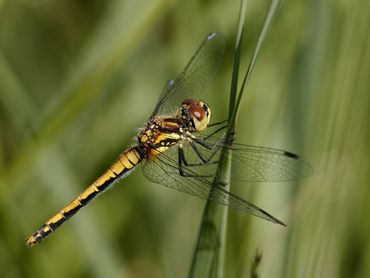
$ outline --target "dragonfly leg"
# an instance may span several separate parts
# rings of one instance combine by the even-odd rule
[[[217,140],[214,144],[210,144],[210,143],[204,141],[206,140],[214,134],[212,134],[204,138],[202,138],[192,137],[193,140],[203,147],[209,150],[213,150],[220,145],[221,142],[223,142],[224,138],[226,135],[226,133],[224,133],[221,137],[217,139]],[[221,130],[220,128],[219,130],[215,132],[217,132]],[[223,128],[225,128],[224,126]]]
[[[203,154],[202,154],[198,148],[194,143],[195,142],[189,141],[190,144],[193,149],[197,155],[203,163],[201,164],[206,164],[210,162],[210,161],[214,156],[217,152],[218,150],[217,146],[214,146],[214,148],[209,149],[212,150],[212,154],[207,158],[205,158]]]
[[[222,146],[220,143],[225,143],[223,140],[226,134],[226,132],[222,137],[217,140],[214,144],[210,144],[206,142],[204,142],[204,139],[201,139],[194,137],[193,140],[200,145],[205,148],[212,151],[208,158],[205,158],[199,150],[197,146],[191,141],[189,141],[190,144],[193,149],[199,158],[201,159],[202,163],[188,164],[185,166],[200,166],[206,164],[214,164],[218,163],[218,160],[214,161],[211,161],[216,154]],[[185,160],[185,155],[184,158]]]
[[[227,118],[226,120],[219,122],[213,123],[209,125],[207,126],[210,127],[211,127],[222,124],[229,121],[228,120]]]
[[[218,147],[216,146],[212,149],[212,153],[210,154],[208,158],[205,158],[199,150],[197,146],[192,142],[190,140],[190,144],[193,149],[202,162],[200,163],[195,163],[189,164],[188,162],[187,166],[199,166],[207,164],[215,164],[219,162],[217,161],[211,161],[212,159],[218,151]],[[185,160],[185,155],[184,158]]]
[[[187,161],[185,160],[183,148],[181,147],[179,147],[178,150],[178,164],[179,168],[178,166],[180,176],[184,176],[183,167],[183,163],[186,166],[188,166]]]
[[[186,160],[184,152],[182,147],[178,147],[178,167],[180,176],[187,177],[199,177],[208,178],[213,176],[207,175],[195,175],[189,174],[184,172],[183,166],[194,166],[196,165],[189,164]],[[200,164],[198,165],[204,165],[204,163]]]
[[[214,135],[221,131],[227,127],[227,125],[225,125],[221,127],[216,130],[210,134],[200,140],[206,141],[207,140]]]

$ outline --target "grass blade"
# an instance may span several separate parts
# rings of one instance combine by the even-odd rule
[[[212,202],[208,201],[203,214],[196,249],[194,253],[192,264],[189,277],[213,277],[211,276],[221,277],[224,271],[224,250],[226,235],[226,226],[227,218],[226,209],[213,204]],[[236,45],[234,55],[234,59],[230,92],[229,107],[229,116],[233,114],[235,103],[237,98],[237,94],[241,48],[241,44],[243,35],[245,18],[246,5],[246,1],[242,0],[240,4]],[[218,168],[214,182],[222,183],[225,189],[229,189],[230,163],[230,159],[226,159],[232,154],[230,152],[224,151]]]
[[[208,201],[203,214],[198,240],[191,267],[190,277],[224,277],[224,261],[226,234],[227,211],[225,207],[220,207]],[[237,93],[239,74],[239,68],[241,56],[241,45],[243,36],[245,20],[246,1],[241,0],[238,23],[238,30],[235,49],[229,103],[229,123],[226,141],[232,140],[233,133],[235,126],[242,97],[249,80],[253,71],[254,66],[272,21],[273,16],[276,12],[280,2],[280,0],[272,1],[266,17],[254,51],[245,75],[238,96]],[[214,181],[214,184],[222,185],[228,191],[230,186],[231,162],[231,152],[226,147],[222,152]]]
[[[269,10],[266,16],[255,48],[253,53],[241,86],[238,97],[236,101],[235,108],[233,111],[233,115],[231,115],[230,120],[230,124],[231,126],[235,125],[240,106],[240,105],[245,88],[249,81],[254,69],[255,64],[268,31],[271,25],[273,17],[276,13],[278,8],[281,1],[279,0],[272,0]]]
[[[229,109],[229,119],[232,115],[232,112],[234,109],[235,104],[237,96],[237,93],[238,81],[240,64],[241,50],[242,41],[244,29],[245,15],[246,5],[246,1],[241,1],[240,5],[240,9],[238,22],[238,26],[236,42],[234,55],[233,68],[231,84],[230,90]]]

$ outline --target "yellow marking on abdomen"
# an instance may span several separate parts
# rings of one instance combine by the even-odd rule
[[[122,153],[112,166],[102,175],[94,181],[92,185],[91,185],[81,193],[65,207],[52,217],[26,240],[27,246],[31,246],[41,242],[49,235],[70,218],[80,209],[85,206],[98,195],[119,179],[130,173],[131,171],[144,157],[137,146]]]

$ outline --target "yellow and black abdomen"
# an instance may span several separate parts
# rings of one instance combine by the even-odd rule
[[[71,217],[79,210],[86,205],[98,195],[120,179],[128,175],[138,163],[144,159],[144,155],[138,146],[137,146],[123,152],[113,165],[102,175],[98,178],[84,191],[80,194],[72,201],[55,215],[51,218],[26,240],[27,247],[35,244],[39,243]]]

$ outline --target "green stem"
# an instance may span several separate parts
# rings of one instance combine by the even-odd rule
[[[225,272],[224,267],[225,246],[226,236],[227,211],[225,207],[221,207],[214,204],[210,201],[208,201],[205,208],[201,222],[196,249],[194,254],[189,277],[223,277]],[[254,66],[268,30],[270,26],[273,16],[276,12],[281,0],[273,0],[266,17],[253,54],[238,94],[237,93],[242,40],[243,36],[244,28],[246,5],[246,0],[241,0],[238,23],[238,29],[234,59],[229,101],[229,122],[227,134],[225,139],[228,143],[232,141],[239,109],[244,92],[254,68]],[[229,190],[230,185],[231,163],[231,158],[232,154],[229,148],[223,148],[213,184],[221,185],[225,190]]]
[[[203,214],[196,249],[194,254],[190,273],[189,277],[222,277],[224,272],[224,261],[226,233],[227,212],[226,208],[215,205],[208,201]],[[242,35],[244,30],[246,4],[246,0],[241,0],[239,13],[238,26],[233,68],[229,102],[229,116],[232,116],[237,97],[237,93],[239,70],[241,50]],[[214,181],[215,184],[220,184],[229,191],[231,163],[231,152],[225,148],[221,154],[220,162],[217,169]],[[231,140],[233,127],[229,126],[226,140]]]

